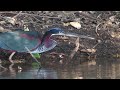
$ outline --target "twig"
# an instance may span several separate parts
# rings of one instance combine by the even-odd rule
[[[16,18],[18,16],[23,12],[21,11],[16,15],[11,18]]]
[[[37,19],[37,18],[33,16],[31,16],[39,22],[42,20]]]
[[[72,59],[75,54],[78,50],[80,45],[79,40],[79,36],[75,42],[76,46],[72,52],[71,53],[69,57]]]
[[[97,45],[101,43],[101,40],[98,40],[98,43],[93,46],[92,49],[94,49]]]
[[[98,18],[102,15],[100,14],[96,17]]]
[[[99,26],[103,23],[99,23],[96,27],[95,31],[98,36],[99,36],[98,31],[97,31]]]
[[[40,64],[40,63],[34,56],[31,52],[27,47],[25,47],[30,54],[35,60],[36,62]]]

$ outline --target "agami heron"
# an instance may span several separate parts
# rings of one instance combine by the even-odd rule
[[[28,31],[18,30],[10,32],[4,32],[2,33],[1,31],[0,36],[0,46],[2,49],[9,50],[13,52],[10,57],[12,57],[10,58],[9,59],[11,63],[13,63],[12,59],[11,59],[14,54],[16,53],[14,52],[24,52],[29,53],[27,49],[26,50],[26,46],[30,51],[32,53],[42,53],[50,50],[54,48],[57,44],[58,43],[54,40],[50,38],[53,35],[62,35],[75,37],[86,38],[91,39],[95,39],[93,38],[88,36],[80,35],[72,33],[68,33],[59,28],[53,28],[45,32],[45,33],[42,38],[41,35],[39,32],[35,31]]]

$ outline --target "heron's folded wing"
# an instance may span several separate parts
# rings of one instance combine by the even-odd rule
[[[40,38],[38,34],[38,32],[34,32],[30,31],[31,32],[13,31],[15,32],[10,32],[0,33],[0,47],[4,49],[17,51],[18,52],[27,52],[26,48],[24,47],[27,47],[31,50],[36,48],[40,43]]]

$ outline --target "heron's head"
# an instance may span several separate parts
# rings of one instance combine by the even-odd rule
[[[73,33],[66,32],[59,28],[53,28],[49,30],[44,34],[44,35],[42,39],[42,42],[44,42],[44,41],[49,39],[52,35],[61,35],[73,37],[78,37],[82,38],[95,39],[93,37],[85,36],[86,35],[81,35]]]
[[[61,29],[59,28],[53,28],[47,31],[46,32],[43,37],[42,39],[42,43],[47,40],[53,35],[64,35],[65,32]]]
[[[66,32],[59,28],[52,28],[54,29],[50,29],[50,30],[46,32],[47,34],[56,35],[61,35],[73,37],[77,37],[91,39],[95,39],[95,38],[88,36],[90,35],[84,36],[86,35],[81,35],[74,33]]]

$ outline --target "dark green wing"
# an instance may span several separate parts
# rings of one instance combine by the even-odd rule
[[[18,52],[26,52],[27,51],[25,47],[26,47],[31,50],[35,48],[40,44],[40,40],[41,36],[38,32],[34,31],[16,31],[12,32],[8,32],[0,33],[0,47],[4,49],[17,51]]]

